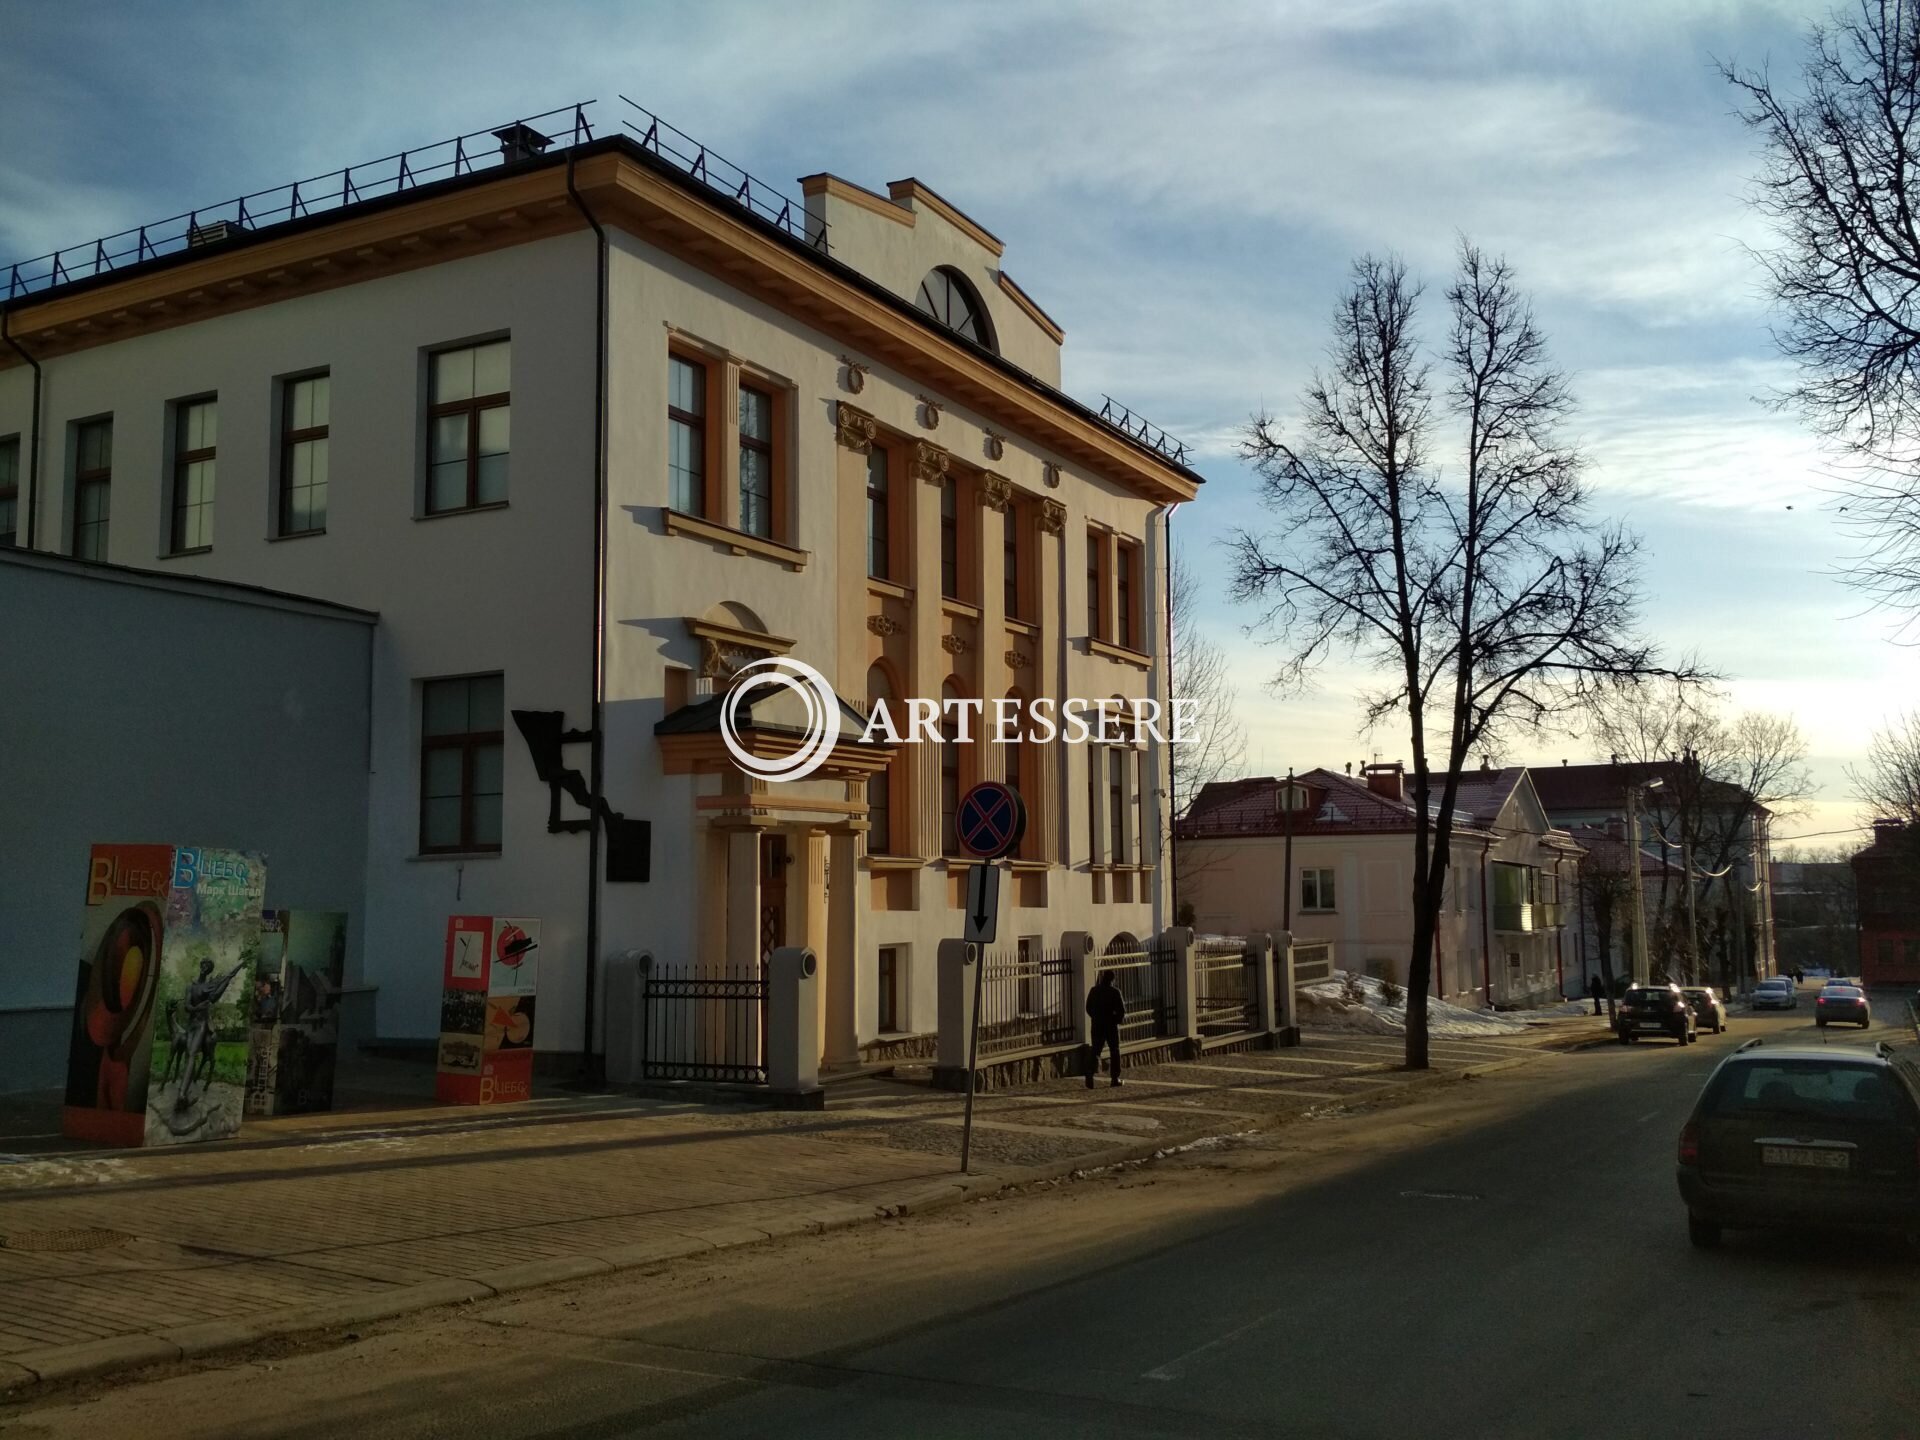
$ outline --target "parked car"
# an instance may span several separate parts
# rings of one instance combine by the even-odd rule
[[[1633,985],[1623,997],[1616,1012],[1615,1027],[1622,1043],[1633,1043],[1643,1033],[1665,1034],[1683,1046],[1697,1039],[1697,1020],[1679,985]]]
[[[1797,988],[1791,979],[1784,977],[1771,977],[1758,984],[1752,993],[1751,1002],[1752,1009],[1797,1009]]]
[[[1714,1034],[1724,1033],[1727,1025],[1727,1013],[1724,1003],[1712,987],[1683,987],[1683,996],[1694,1014],[1697,1027],[1710,1028]]]
[[[1831,1021],[1857,1023],[1864,1029],[1871,1026],[1871,1008],[1864,991],[1856,986],[1830,985],[1822,989],[1816,1000],[1816,1025],[1822,1028]]]
[[[1768,1046],[1754,1039],[1726,1058],[1709,1079],[1679,1137],[1677,1181],[1688,1212],[1690,1240],[1703,1249],[1719,1244],[1724,1227],[1836,1226],[1897,1228],[1912,1238],[1920,1224],[1920,1070],[1885,1046]]]

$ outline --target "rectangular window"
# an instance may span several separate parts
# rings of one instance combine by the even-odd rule
[[[704,517],[706,513],[706,466],[707,444],[706,426],[708,374],[704,365],[676,356],[669,356],[669,438],[670,508],[682,513]]]
[[[0,440],[0,548],[11,548],[15,546],[18,520],[18,498],[20,437],[12,436]]]
[[[901,1004],[902,966],[902,947],[887,946],[878,949],[878,981],[877,985],[878,1015],[877,1028],[882,1033],[899,1033],[903,1028],[903,1008]]]
[[[942,596],[952,599],[960,599],[959,582],[959,531],[957,481],[950,477],[941,482],[940,507],[940,539]]]
[[[1099,746],[1090,744],[1084,747],[1087,758],[1088,787],[1087,804],[1089,851],[1089,864],[1096,866],[1100,865],[1100,847],[1099,802],[1103,773],[1103,763]]]
[[[502,340],[476,346],[438,352],[431,356],[427,513],[450,513],[506,503],[510,439],[510,341]]]
[[[883,446],[873,445],[867,457],[867,573],[874,578],[890,581],[891,496],[890,492],[889,453]]]
[[[1092,637],[1105,640],[1108,634],[1107,624],[1109,603],[1106,592],[1106,569],[1104,561],[1105,538],[1101,532],[1090,529],[1087,536],[1087,620],[1088,634]]]
[[[213,515],[217,429],[217,401],[210,399],[176,402],[174,408],[173,466],[169,549],[174,554],[212,547],[213,538]]]
[[[1022,619],[1028,618],[1023,600],[1027,589],[1023,570],[1025,550],[1025,514],[1017,502],[1009,498],[1004,511],[1003,567],[1004,607],[1006,617]]]
[[[500,851],[503,780],[503,676],[495,674],[423,682],[420,849],[424,853]]]
[[[76,460],[71,552],[76,558],[105,561],[108,557],[112,455],[112,419],[100,419],[79,424],[75,430]]]
[[[871,854],[882,855],[891,854],[891,803],[889,771],[884,769],[871,774],[867,780],[868,818],[867,850]]]
[[[1331,912],[1336,909],[1335,896],[1335,871],[1331,867],[1301,870],[1301,910]]]
[[[1106,746],[1108,773],[1107,815],[1109,834],[1108,852],[1111,863],[1117,865],[1125,864],[1127,855],[1126,828],[1125,776],[1127,749],[1119,745]]]
[[[764,538],[774,538],[774,399],[770,393],[743,383],[739,387],[738,419],[740,530]]]
[[[1136,864],[1146,867],[1148,860],[1145,831],[1145,817],[1143,775],[1143,750],[1130,749],[1133,792],[1133,832]]]
[[[281,537],[324,533],[327,519],[330,405],[330,376],[325,372],[282,382],[279,530]]]
[[[1123,542],[1115,546],[1116,599],[1115,604],[1115,643],[1129,649],[1141,649],[1134,603],[1135,586],[1137,573],[1138,547]]]
[[[957,814],[961,792],[961,759],[957,719],[948,711],[942,729],[943,738],[940,746],[941,826],[942,855],[955,856],[962,854],[957,835]]]

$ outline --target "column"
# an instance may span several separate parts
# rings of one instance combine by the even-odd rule
[[[699,860],[699,904],[695,953],[700,970],[707,973],[717,973],[725,967],[728,913],[729,838],[725,830],[708,825],[700,829],[696,838]],[[680,963],[686,958],[662,954],[660,959]]]
[[[739,826],[724,831],[727,846],[726,933],[725,968],[743,975],[752,973],[758,968],[761,909],[759,862],[761,829],[751,826]]]
[[[826,950],[825,1007],[825,1061],[830,1065],[855,1064],[859,1057],[859,1026],[864,979],[859,894],[862,879],[860,861],[864,847],[862,831],[851,825],[831,832]]]

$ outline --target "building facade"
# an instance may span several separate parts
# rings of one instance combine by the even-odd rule
[[[1857,891],[1859,924],[1858,959],[1861,978],[1870,986],[1920,987],[1920,837],[1911,824],[1882,818],[1873,823],[1873,843],[1850,858]]]
[[[1296,940],[1333,942],[1337,967],[1406,983],[1413,936],[1414,805],[1401,765],[1367,765],[1358,778],[1319,768],[1291,778],[1225,782],[1204,788],[1176,829],[1183,902],[1192,901],[1197,929],[1210,933],[1290,932]],[[1547,821],[1524,770],[1516,767],[1461,776],[1431,994],[1463,1006],[1525,1006],[1557,998],[1566,961],[1565,899],[1575,894],[1581,850]]]
[[[812,664],[857,711],[876,701],[1164,697],[1165,516],[1200,483],[1184,462],[1060,393],[1060,329],[1004,272],[999,240],[916,180],[877,193],[822,174],[785,211],[650,142],[620,135],[531,148],[509,127],[499,157],[478,169],[264,228],[235,229],[118,270],[14,296],[0,368],[0,442],[18,445],[17,543],[176,574],[246,582],[377,611],[369,711],[364,946],[383,1036],[429,1038],[438,1028],[442,931],[451,913],[524,914],[543,920],[538,1043],[549,1052],[602,1048],[598,977],[608,957],[637,949],[664,961],[753,968],[775,943],[811,944],[824,966],[822,1048],[830,1062],[933,1028],[935,945],[959,933],[962,875],[951,823],[957,794],[976,778],[1010,779],[1031,809],[1001,936],[1144,933],[1168,923],[1158,810],[1165,756],[1151,736],[1106,746],[990,744],[981,734],[889,749],[849,741],[804,783],[761,782],[731,763],[710,712],[740,665],[778,655]]]

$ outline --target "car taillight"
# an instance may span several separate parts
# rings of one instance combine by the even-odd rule
[[[1678,1162],[1683,1165],[1697,1163],[1699,1156],[1699,1138],[1697,1126],[1690,1122],[1684,1127],[1679,1140],[1678,1151]]]

